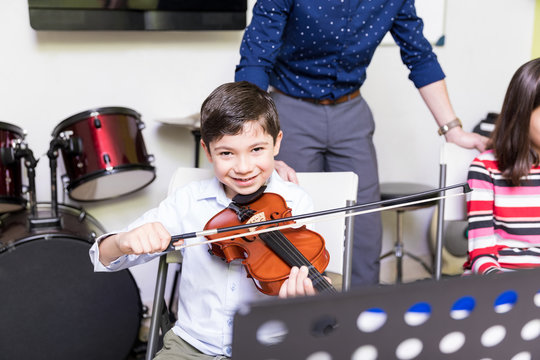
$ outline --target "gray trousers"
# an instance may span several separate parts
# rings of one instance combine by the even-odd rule
[[[328,172],[353,171],[359,176],[357,204],[361,204],[380,200],[377,160],[373,140],[375,125],[369,106],[361,96],[337,105],[319,105],[296,99],[273,91],[272,96],[277,106],[281,127],[284,134],[278,160],[283,160],[297,172]],[[355,217],[351,286],[360,286],[377,284],[379,280],[379,260],[382,243],[381,213],[364,214]]]
[[[165,335],[163,341],[163,347],[156,355],[153,360],[220,360],[231,359],[224,356],[217,356],[205,355],[178,336],[170,329]]]

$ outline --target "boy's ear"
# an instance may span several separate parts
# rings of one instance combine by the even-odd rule
[[[205,142],[201,139],[200,141],[201,147],[202,147],[209,162],[212,163],[212,157],[210,151],[210,149],[206,146]]]
[[[278,155],[280,148],[281,143],[283,136],[283,132],[280,130],[275,140],[274,145],[274,151],[273,155],[276,156]]]

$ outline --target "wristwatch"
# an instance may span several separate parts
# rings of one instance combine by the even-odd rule
[[[459,118],[455,118],[455,119],[441,126],[438,130],[438,134],[441,136],[445,134],[451,129],[458,126],[462,128],[462,124]]]

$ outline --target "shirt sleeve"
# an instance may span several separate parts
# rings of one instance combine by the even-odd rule
[[[400,48],[400,52],[403,63],[406,65],[410,72],[409,79],[412,80],[416,87],[419,88],[437,81],[444,79],[445,75],[429,42],[423,35],[423,20],[417,16],[413,0],[406,0],[398,14],[390,31],[393,38],[396,43]]]
[[[493,223],[494,191],[494,183],[489,171],[481,160],[477,158],[471,164],[468,175],[468,184],[473,191],[467,194],[467,208],[469,228],[468,233],[469,258],[464,267],[471,269],[474,273],[485,274],[500,270],[500,266],[498,262],[498,253],[497,249]]]
[[[248,81],[258,86],[262,89],[266,91],[269,85],[269,74],[273,67],[282,44],[282,38],[293,1],[289,0],[260,0],[253,6],[253,16],[250,24],[246,29],[240,47],[240,60],[239,64],[236,68],[235,81]]]
[[[124,255],[113,261],[108,266],[104,266],[99,260],[99,244],[109,236],[121,232],[125,232],[147,223],[154,222],[161,222],[168,231],[172,234],[183,232],[178,220],[184,215],[179,213],[179,208],[175,205],[182,197],[185,192],[176,191],[176,193],[168,197],[159,204],[159,206],[146,212],[141,216],[125,228],[121,230],[105,234],[97,238],[96,241],[89,250],[89,255],[94,267],[94,271],[99,272],[106,272],[122,270],[136,265],[145,263],[163,254],[159,253],[138,255]]]

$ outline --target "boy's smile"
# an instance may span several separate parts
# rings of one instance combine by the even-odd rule
[[[213,165],[215,175],[224,186],[227,197],[231,199],[238,194],[247,195],[253,193],[266,183],[274,169],[274,157],[278,154],[282,136],[281,131],[274,142],[272,136],[266,133],[258,121],[250,121],[244,125],[242,132],[236,135],[226,135],[221,138],[210,143],[209,150],[201,140],[202,145],[208,159]]]

